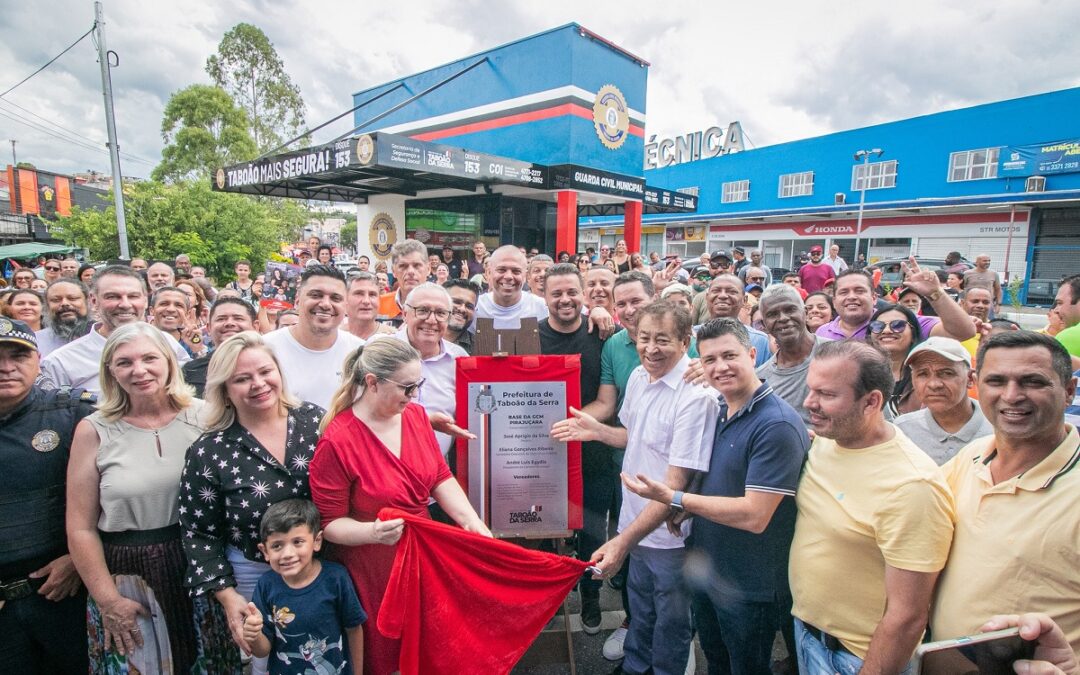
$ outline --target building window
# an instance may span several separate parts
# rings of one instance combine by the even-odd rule
[[[949,182],[997,178],[999,155],[999,147],[989,148],[951,153],[950,157]]]
[[[865,164],[858,164],[853,167],[851,189],[856,192],[863,189],[864,176],[868,176],[864,188],[868,190],[896,187],[897,159],[888,161],[876,162]]]
[[[684,187],[678,188],[674,191],[685,194],[696,196],[694,197],[699,196],[700,190],[700,186],[695,186],[691,187]]]
[[[814,171],[807,172],[788,174],[780,176],[779,198],[789,197],[813,195],[814,177]]]
[[[749,201],[750,180],[741,180],[739,181],[724,182],[722,185],[722,203],[744,202]]]

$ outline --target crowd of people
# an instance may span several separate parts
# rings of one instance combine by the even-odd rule
[[[258,304],[264,280],[247,260],[235,263],[235,279],[219,287],[188,256],[83,269],[74,259],[44,261],[42,278],[27,268],[15,272],[0,317],[0,523],[8,542],[0,551],[0,664],[19,673],[240,672],[337,672],[388,674],[398,670],[399,643],[374,627],[405,521],[377,517],[385,506],[491,537],[452,472],[454,439],[472,435],[456,423],[456,360],[477,353],[477,322],[505,329],[536,321],[540,354],[581,354],[581,401],[549,432],[556,441],[581,442],[584,522],[572,543],[596,571],[579,582],[583,632],[601,632],[600,590],[605,581],[620,591],[625,620],[603,643],[603,654],[625,674],[693,672],[696,640],[712,673],[907,673],[918,644],[1012,625],[1038,644],[1034,661],[1016,664],[1017,672],[1080,673],[1075,654],[1080,645],[1080,437],[1065,417],[1076,391],[1069,336],[1080,321],[1080,276],[1065,279],[1051,315],[1060,326],[1040,335],[1003,319],[988,257],[955,281],[908,261],[900,287],[887,294],[861,266],[814,246],[801,269],[777,279],[758,251],[716,251],[688,269],[681,260],[631,252],[624,241],[573,255],[475,243],[464,259],[408,239],[395,244],[381,271],[363,258],[345,275],[324,245],[303,252],[294,309],[271,314]],[[789,660],[773,663],[778,634]]]

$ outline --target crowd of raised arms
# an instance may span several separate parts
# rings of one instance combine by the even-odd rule
[[[1001,282],[985,254],[969,265],[955,252],[933,272],[909,259],[898,288],[886,288],[864,262],[814,245],[795,271],[774,274],[758,250],[717,250],[693,262],[631,251],[625,242],[553,256],[511,245],[436,249],[406,238],[382,261],[360,256],[346,265],[316,239],[297,253],[289,280],[237,260],[233,280],[220,286],[188,257],[93,267],[70,257],[15,266],[0,295],[0,575],[0,670],[9,673],[397,673],[403,643],[376,627],[406,520],[379,518],[384,506],[461,528],[463,537],[492,537],[453,473],[455,439],[473,436],[457,422],[456,360],[481,353],[476,324],[511,330],[536,321],[540,354],[580,354],[580,401],[548,433],[557,442],[580,442],[584,524],[569,543],[593,568],[576,584],[581,630],[594,636],[602,630],[601,588],[617,589],[622,613],[606,625],[602,653],[617,673],[668,675],[697,672],[695,653],[704,655],[709,673],[909,673],[919,644],[1010,627],[1035,644],[1033,657],[1014,663],[1015,672],[1080,674],[1080,436],[1071,421],[1080,360],[1080,275],[1063,279],[1046,328],[1033,332],[1004,317]]]

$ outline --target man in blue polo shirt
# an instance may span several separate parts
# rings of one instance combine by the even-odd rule
[[[722,396],[709,470],[698,485],[683,493],[642,475],[622,478],[629,491],[672,507],[672,520],[697,515],[688,544],[687,581],[695,588],[694,621],[712,673],[770,673],[772,644],[783,620],[790,621],[791,596],[788,584],[788,559],[796,517],[794,497],[810,441],[799,414],[756,377],[753,348],[746,328],[735,319],[725,318],[705,323],[698,332],[698,347],[707,379]]]

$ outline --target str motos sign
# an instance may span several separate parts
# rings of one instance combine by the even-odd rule
[[[646,170],[669,166],[676,164],[710,158],[720,155],[744,150],[743,133],[739,121],[730,123],[726,130],[720,127],[711,127],[703,131],[692,132],[676,138],[668,138],[657,140],[654,134],[645,146],[645,157],[644,166]]]

